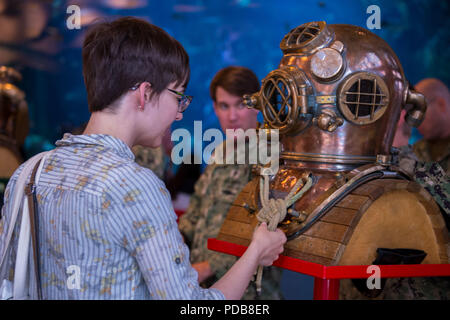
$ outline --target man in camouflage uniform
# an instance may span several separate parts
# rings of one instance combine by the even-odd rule
[[[404,147],[403,154],[409,153],[414,154],[417,161],[426,162],[437,162],[448,175],[450,170],[450,93],[447,87],[440,80],[432,78],[427,78],[416,84],[415,89],[426,97],[427,105],[427,110],[424,120],[417,130],[423,135],[423,139],[419,140],[412,146],[408,147],[408,141],[410,137],[412,128],[405,122],[404,118],[406,111],[402,110],[393,143],[393,147]]]
[[[417,182],[429,192],[440,207],[446,220],[447,226],[450,218],[450,184],[449,180],[450,168],[450,93],[447,87],[440,80],[432,78],[428,78],[421,81],[415,85],[415,89],[423,94],[427,101],[427,110],[424,120],[418,129],[424,138],[413,145],[400,146],[399,151],[399,166],[412,175]]]
[[[424,94],[427,100],[428,106],[425,118],[419,129],[424,138],[413,145],[400,146],[398,158],[400,167],[414,177],[414,180],[430,193],[440,208],[448,229],[450,225],[450,125],[450,96],[449,91],[443,83],[436,79],[424,79],[415,86],[416,90]],[[450,277],[415,277],[413,278],[397,278],[387,279],[383,292],[375,299],[435,299],[446,300],[450,299]],[[352,284],[350,280],[341,280],[340,299],[367,299],[367,297],[360,293]],[[402,119],[400,119],[398,130],[395,141],[406,141],[402,138],[404,131]]]
[[[424,120],[417,130],[423,135],[423,139],[417,142],[413,146],[413,151],[419,160],[423,162],[437,162],[448,175],[450,171],[450,93],[447,87],[440,80],[432,78],[427,78],[416,84],[415,89],[420,92],[426,97],[427,103],[427,110]]]
[[[418,129],[423,138],[411,146],[404,146],[400,148],[399,159],[399,166],[413,176],[415,181],[430,193],[440,208],[448,229],[450,225],[450,125],[450,94],[448,88],[440,81],[436,79],[425,79],[416,84],[415,89],[425,95],[428,105],[424,120]],[[385,299],[450,299],[450,277],[429,277],[419,278],[411,278],[389,279],[386,284],[383,295]]]
[[[423,139],[417,142],[412,146],[408,145],[399,147],[399,166],[413,176],[415,180],[431,194],[443,212],[448,228],[450,216],[450,148],[450,93],[447,87],[440,80],[432,78],[422,79],[414,88],[425,96],[427,103],[427,111],[424,119],[418,129],[423,136]]]
[[[252,168],[250,164],[221,164],[213,163],[207,167],[195,186],[195,192],[191,199],[189,207],[185,214],[180,218],[179,227],[187,242],[191,247],[191,262],[193,266],[199,273],[199,282],[206,287],[213,283],[215,279],[221,278],[237,259],[233,256],[213,251],[207,249],[207,239],[216,237],[234,200],[243,188],[251,179]],[[251,94],[259,90],[259,82],[256,76],[251,70],[241,67],[229,67],[219,71],[211,82],[210,93],[213,100],[215,113],[218,117],[223,131],[240,128],[245,130],[257,127],[257,111],[249,109],[242,103],[242,95]],[[269,267],[264,270],[261,299],[282,299],[280,287],[281,279],[281,269],[274,267]],[[243,299],[257,299],[256,289],[253,283],[246,290]]]

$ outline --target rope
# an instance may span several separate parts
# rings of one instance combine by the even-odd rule
[[[270,183],[268,174],[260,178],[260,196],[262,207],[257,216],[258,222],[259,220],[258,227],[263,221],[267,223],[269,231],[275,231],[279,223],[284,220],[288,208],[299,199],[303,196],[303,194],[309,190],[312,185],[312,178],[308,175],[306,179],[307,180],[301,190],[295,193],[297,189],[302,185],[304,179],[298,179],[298,180],[289,193],[284,199],[269,199],[269,185]],[[261,287],[263,270],[263,266],[259,266],[257,270],[256,281],[256,286],[257,294],[260,295],[261,291]]]

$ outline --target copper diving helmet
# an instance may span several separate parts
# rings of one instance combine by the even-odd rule
[[[279,67],[264,78],[259,92],[243,97],[247,106],[261,111],[264,118],[262,130],[279,129],[280,145],[280,163],[278,171],[269,178],[259,170],[237,197],[230,209],[217,239],[248,246],[255,226],[260,222],[260,212],[271,214],[272,199],[286,206],[277,208],[278,226],[284,230],[288,238],[283,255],[326,265],[372,264],[378,248],[414,248],[427,252],[425,263],[448,263],[448,235],[439,208],[427,191],[415,182],[409,174],[397,166],[391,146],[402,107],[407,110],[405,118],[410,125],[419,126],[426,111],[425,98],[409,86],[398,58],[386,42],[373,33],[358,26],[312,22],[303,24],[286,34],[280,44],[283,55]]]
[[[397,123],[402,106],[414,103],[406,116],[407,123],[417,126],[422,121],[426,108],[423,96],[410,89],[404,75],[401,64],[393,51],[386,42],[368,30],[353,25],[328,25],[323,21],[303,24],[286,34],[279,45],[284,54],[278,68],[267,75],[262,82],[261,91],[251,96],[246,96],[245,102],[250,107],[259,109],[263,115],[266,128],[278,129],[281,136],[282,150],[280,159],[304,161],[304,166],[309,167],[343,170],[367,163],[375,162],[378,155],[389,155]]]

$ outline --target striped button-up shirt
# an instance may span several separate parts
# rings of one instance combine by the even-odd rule
[[[154,175],[152,171],[136,164],[131,150],[123,141],[108,135],[75,135],[66,134],[63,139],[56,142],[57,147],[45,161],[37,189],[40,228],[39,232],[41,273],[43,295],[45,299],[224,299],[223,293],[216,289],[204,289],[198,286],[197,273],[189,264],[189,252],[179,233],[169,194],[163,182]],[[0,225],[0,251],[2,253],[12,207],[12,191],[22,167],[15,172],[7,187]],[[11,252],[10,267],[14,267],[15,243]],[[17,225],[15,233],[15,241],[19,230]]]

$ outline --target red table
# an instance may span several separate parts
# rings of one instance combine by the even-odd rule
[[[304,274],[309,275],[314,277],[314,300],[337,300],[339,297],[339,283],[340,279],[368,278],[373,274],[367,271],[369,266],[364,265],[348,266],[326,266],[286,256],[280,255],[279,259],[274,262],[273,265],[279,267]],[[445,276],[450,276],[450,264],[419,264],[417,265],[379,265],[381,278],[410,277]],[[208,241],[208,249],[236,256],[242,256],[247,247],[211,238]]]

